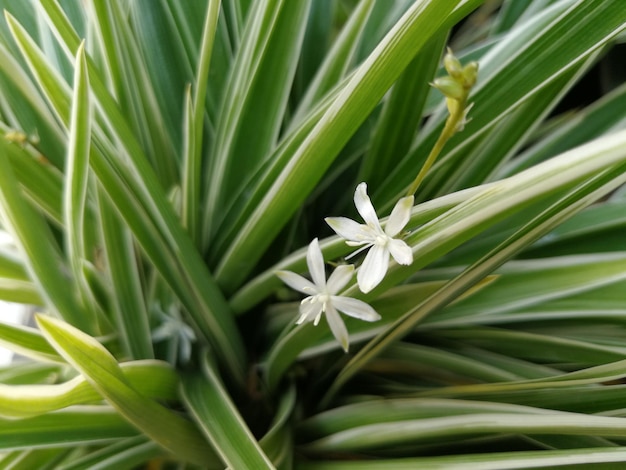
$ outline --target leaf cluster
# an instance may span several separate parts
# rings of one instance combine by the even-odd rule
[[[0,370],[0,469],[142,468],[324,469],[493,468],[558,468],[626,462],[625,363],[626,275],[626,87],[619,69],[626,19],[624,0],[476,0],[416,1],[276,0],[133,1],[5,0],[0,33],[0,225],[14,240],[0,248],[0,300],[36,306],[36,327],[0,323],[0,343],[24,358]],[[359,182],[365,182],[382,223],[400,197],[417,189],[404,240],[413,253],[412,265],[390,264],[384,281],[365,294],[353,279],[340,294],[368,302],[383,318],[375,324],[346,320],[352,349],[346,355],[325,324],[297,324],[299,296],[283,287],[276,271],[306,272],[306,246],[317,237],[325,259],[339,264],[352,250],[323,223],[327,216],[356,217],[351,198]],[[450,102],[429,84],[446,84],[445,74],[472,63],[472,82],[461,98],[475,105],[430,161],[428,156],[446,131]],[[581,81],[602,75],[591,95],[571,106]],[[449,46],[461,63],[441,62]]]

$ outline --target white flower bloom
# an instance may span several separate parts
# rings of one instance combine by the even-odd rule
[[[353,256],[368,248],[372,248],[367,254],[357,274],[358,285],[362,292],[366,293],[370,291],[380,283],[387,272],[390,254],[397,263],[404,265],[410,265],[413,261],[412,250],[404,241],[396,237],[409,221],[411,208],[414,200],[413,196],[403,197],[397,202],[388,219],[385,229],[382,229],[374,208],[367,194],[367,185],[363,182],[357,186],[354,197],[355,206],[366,224],[362,224],[344,217],[330,217],[325,219],[331,228],[339,235],[345,239],[350,246],[361,246],[361,248],[349,256]]]
[[[297,274],[287,271],[277,271],[277,276],[290,287],[309,296],[302,300],[300,307],[300,317],[295,324],[300,324],[306,321],[314,321],[314,326],[318,324],[323,313],[334,336],[339,342],[347,353],[349,343],[347,330],[338,312],[366,321],[371,322],[379,320],[381,316],[370,306],[361,300],[335,295],[345,287],[352,277],[354,270],[354,265],[341,265],[336,268],[326,281],[323,256],[316,237],[309,245],[307,253],[307,263],[313,282]]]

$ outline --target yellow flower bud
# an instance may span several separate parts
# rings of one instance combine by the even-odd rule
[[[451,49],[449,47],[448,51],[444,57],[443,61],[445,69],[449,74],[452,78],[458,79],[462,78],[463,68],[460,62],[452,53]]]
[[[477,78],[478,68],[478,63],[473,61],[465,66],[462,71],[463,85],[468,90],[473,87],[475,83]]]
[[[466,92],[463,87],[458,81],[453,78],[449,76],[445,76],[436,79],[432,85],[443,93],[447,97],[456,100],[461,100],[465,98]]]

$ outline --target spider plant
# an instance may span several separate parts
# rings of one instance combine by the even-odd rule
[[[0,44],[0,224],[14,242],[0,247],[0,300],[35,306],[34,324],[23,327],[0,321],[0,343],[23,357],[0,371],[0,469],[224,468],[321,470],[437,468],[486,469],[549,467],[626,462],[626,191],[626,90],[620,70],[626,11],[623,0],[227,0],[181,1],[173,0],[4,0]]]

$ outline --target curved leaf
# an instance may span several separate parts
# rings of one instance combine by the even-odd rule
[[[96,390],[127,420],[164,448],[186,461],[206,464],[215,459],[206,442],[191,423],[153,400],[149,399],[130,384],[119,365],[106,349],[98,342],[70,325],[49,317],[38,315],[37,321],[44,335],[63,357],[86,377]]]

